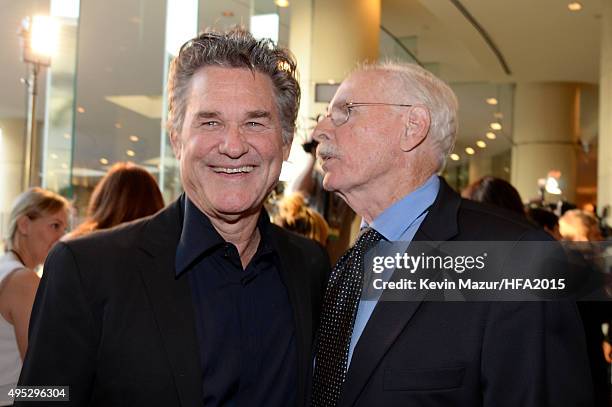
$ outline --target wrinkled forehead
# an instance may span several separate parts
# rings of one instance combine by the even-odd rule
[[[332,106],[349,102],[391,102],[398,92],[399,83],[393,74],[389,72],[380,70],[368,70],[366,71],[357,71],[351,74],[342,82],[332,101]]]

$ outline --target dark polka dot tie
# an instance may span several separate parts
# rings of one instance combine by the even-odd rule
[[[349,351],[357,309],[362,290],[364,270],[364,254],[383,238],[375,229],[367,228],[362,230],[359,238],[353,248],[346,252],[334,267],[329,280],[324,299],[318,336],[311,403],[312,407],[335,407],[339,400],[343,383],[346,377]]]

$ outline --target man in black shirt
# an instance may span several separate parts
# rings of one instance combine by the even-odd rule
[[[262,203],[277,182],[283,160],[288,157],[299,103],[299,87],[295,77],[295,62],[288,53],[266,40],[257,41],[245,30],[235,29],[226,33],[205,33],[185,43],[172,64],[169,77],[168,124],[172,145],[180,166],[185,193],[169,207],[150,218],[115,229],[58,245],[50,254],[34,306],[29,335],[30,344],[20,379],[20,385],[70,386],[70,400],[53,405],[95,406],[280,406],[303,405],[311,364],[311,347],[329,266],[325,253],[319,245],[270,224]]]

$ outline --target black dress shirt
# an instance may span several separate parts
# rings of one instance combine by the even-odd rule
[[[281,279],[279,261],[268,236],[269,222],[268,215],[262,210],[258,222],[261,239],[255,255],[244,270],[237,250],[234,245],[225,241],[214,228],[209,220],[187,197],[183,195],[183,227],[176,255],[176,269],[177,277],[186,272],[191,290],[196,319],[196,327],[202,371],[203,406],[287,406],[295,403],[297,380],[297,365],[296,342],[293,315],[286,288]]]

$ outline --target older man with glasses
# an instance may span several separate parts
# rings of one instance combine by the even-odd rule
[[[336,192],[363,218],[362,232],[356,243],[334,267],[325,295],[316,349],[311,405],[316,407],[349,406],[492,406],[499,407],[588,406],[591,395],[583,332],[573,302],[497,302],[385,301],[385,292],[379,298],[363,297],[364,253],[381,241],[409,242],[488,241],[537,241],[550,239],[522,220],[474,202],[464,200],[437,175],[456,142],[458,102],[452,90],[440,80],[420,67],[408,64],[379,64],[360,68],[344,81],[314,131],[318,156],[325,174],[323,182],[325,189]]]

